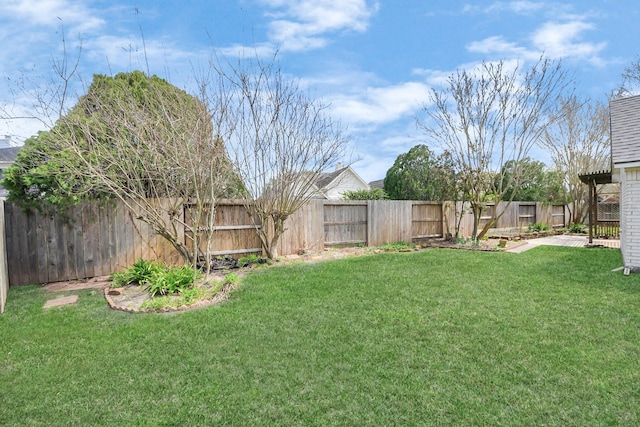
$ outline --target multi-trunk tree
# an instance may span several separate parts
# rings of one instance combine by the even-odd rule
[[[557,169],[562,172],[563,183],[568,195],[568,208],[570,215],[570,223],[584,223],[588,214],[588,187],[580,181],[579,175],[609,169],[610,164],[609,119],[608,109],[603,103],[586,100],[582,100],[575,96],[560,98],[555,108],[551,113],[552,121],[545,129],[543,138],[539,142],[540,146],[549,153]]]
[[[505,211],[493,210],[489,221],[479,230],[480,218],[488,198],[498,206],[498,202],[505,201],[509,204],[512,199],[506,199],[507,192],[518,188],[523,184],[524,174],[520,167],[511,168],[508,178],[503,167],[508,161],[518,166],[528,157],[531,150],[543,136],[545,128],[554,121],[551,111],[560,95],[565,91],[570,83],[559,63],[545,59],[541,59],[529,68],[504,62],[484,62],[472,70],[460,70],[448,77],[445,87],[441,89],[433,89],[429,102],[423,106],[427,117],[418,123],[436,144],[441,144],[451,155],[475,219],[471,238],[481,238],[498,220]]]
[[[226,140],[231,161],[245,186],[247,209],[253,212],[256,223],[256,229],[267,257],[271,259],[278,257],[278,241],[285,231],[287,219],[315,195],[313,186],[319,175],[342,159],[349,141],[339,125],[331,119],[325,104],[302,89],[297,82],[284,75],[277,61],[264,62],[259,59],[249,58],[225,72],[219,65],[215,67],[225,76],[229,85],[234,110],[228,117],[231,137]]]
[[[28,207],[56,206],[61,208],[87,200],[119,199],[136,218],[149,224],[154,231],[169,241],[183,258],[194,266],[203,261],[208,269],[208,257],[203,257],[211,248],[216,198],[240,192],[241,186],[226,155],[223,143],[225,137],[222,117],[228,100],[223,92],[203,103],[203,98],[190,95],[162,79],[136,71],[111,77],[96,74],[86,94],[80,97],[76,105],[60,117],[51,129],[26,142],[15,163],[5,175],[4,184],[9,190],[9,199]],[[193,224],[185,224],[184,205],[189,206]],[[184,228],[194,227],[193,233],[187,233],[190,243],[185,242]]]

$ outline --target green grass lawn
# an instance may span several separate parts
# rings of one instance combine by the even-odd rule
[[[173,314],[129,314],[109,310],[99,292],[81,291],[78,305],[42,310],[43,302],[55,296],[35,286],[11,288],[5,314],[0,317],[0,425],[322,425],[482,425],[535,426],[640,425],[640,276],[610,271],[622,264],[619,250],[542,247],[520,254],[435,249],[406,254],[383,254],[321,263],[280,266],[251,274],[225,304],[193,311]]]

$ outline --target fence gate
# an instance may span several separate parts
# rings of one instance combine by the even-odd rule
[[[342,202],[338,204],[325,203],[324,208],[324,223],[325,245],[358,244],[367,245],[368,215],[368,207],[367,202],[353,203],[346,203]]]

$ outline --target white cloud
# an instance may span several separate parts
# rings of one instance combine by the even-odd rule
[[[23,23],[27,22],[32,26],[44,26],[55,27],[62,23],[72,26],[74,33],[80,33],[101,27],[104,23],[104,20],[98,17],[81,2],[68,0],[5,0],[0,7],[0,14],[12,16]]]
[[[105,63],[102,67],[105,73],[109,71],[117,72],[138,69],[147,72],[147,62],[153,75],[180,65],[188,68],[190,60],[203,56],[197,51],[185,51],[177,48],[171,44],[157,39],[147,39],[143,41],[135,37],[108,35],[101,35],[85,42],[85,54],[87,58],[98,64]],[[111,70],[106,69],[107,62]]]
[[[406,116],[410,116],[428,99],[429,87],[423,83],[415,82],[407,82],[398,85],[383,87],[372,87],[364,89],[359,95],[349,96],[340,96],[332,97],[332,113],[348,124],[353,123],[366,123],[379,124],[391,122]]]
[[[370,6],[365,0],[342,0],[338,2],[331,0],[282,0],[270,1],[262,0],[260,2],[273,10],[267,15],[274,18],[268,25],[270,42],[279,46],[284,51],[299,51],[315,49],[326,46],[328,42],[327,35],[331,33],[346,31],[362,32],[366,30],[371,17],[378,9],[377,2]]]
[[[476,41],[469,43],[466,47],[468,51],[472,52],[485,54],[498,53],[502,55],[517,56],[517,57],[528,56],[527,49],[514,43],[506,41],[502,36],[492,36],[480,41]]]
[[[586,61],[596,64],[600,64],[604,61],[599,57],[600,52],[607,46],[604,42],[598,43],[581,41],[583,33],[596,28],[593,24],[584,21],[578,17],[574,17],[574,19],[563,22],[545,22],[528,36],[529,46],[506,40],[503,36],[493,36],[467,44],[466,48],[470,52],[496,56],[500,58],[518,58],[524,60],[537,60],[542,53],[547,57],[555,59],[567,58]]]
[[[573,21],[561,23],[555,22],[548,22],[541,26],[531,37],[533,44],[538,50],[542,51],[548,56],[554,58],[562,58],[569,57],[588,60],[592,62],[601,62],[598,56],[601,51],[606,47],[606,43],[600,43],[578,42],[583,32],[594,29],[594,25],[580,20]]]
[[[503,11],[513,12],[513,13],[526,15],[543,9],[549,6],[542,2],[522,1],[513,1],[511,2],[497,2],[482,10],[486,13],[491,13]]]

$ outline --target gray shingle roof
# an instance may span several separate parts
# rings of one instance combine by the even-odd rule
[[[369,182],[368,185],[372,188],[378,188],[383,189],[384,187],[384,179],[379,179],[381,180],[377,180]]]
[[[330,173],[324,173],[320,174],[318,178],[316,179],[315,184],[318,188],[318,189],[322,189],[329,185],[332,181],[336,179],[339,175],[347,169],[347,167],[345,167]]]
[[[7,161],[11,162],[15,161],[16,158],[18,153],[22,147],[9,147],[7,148],[0,148],[0,161]]]

